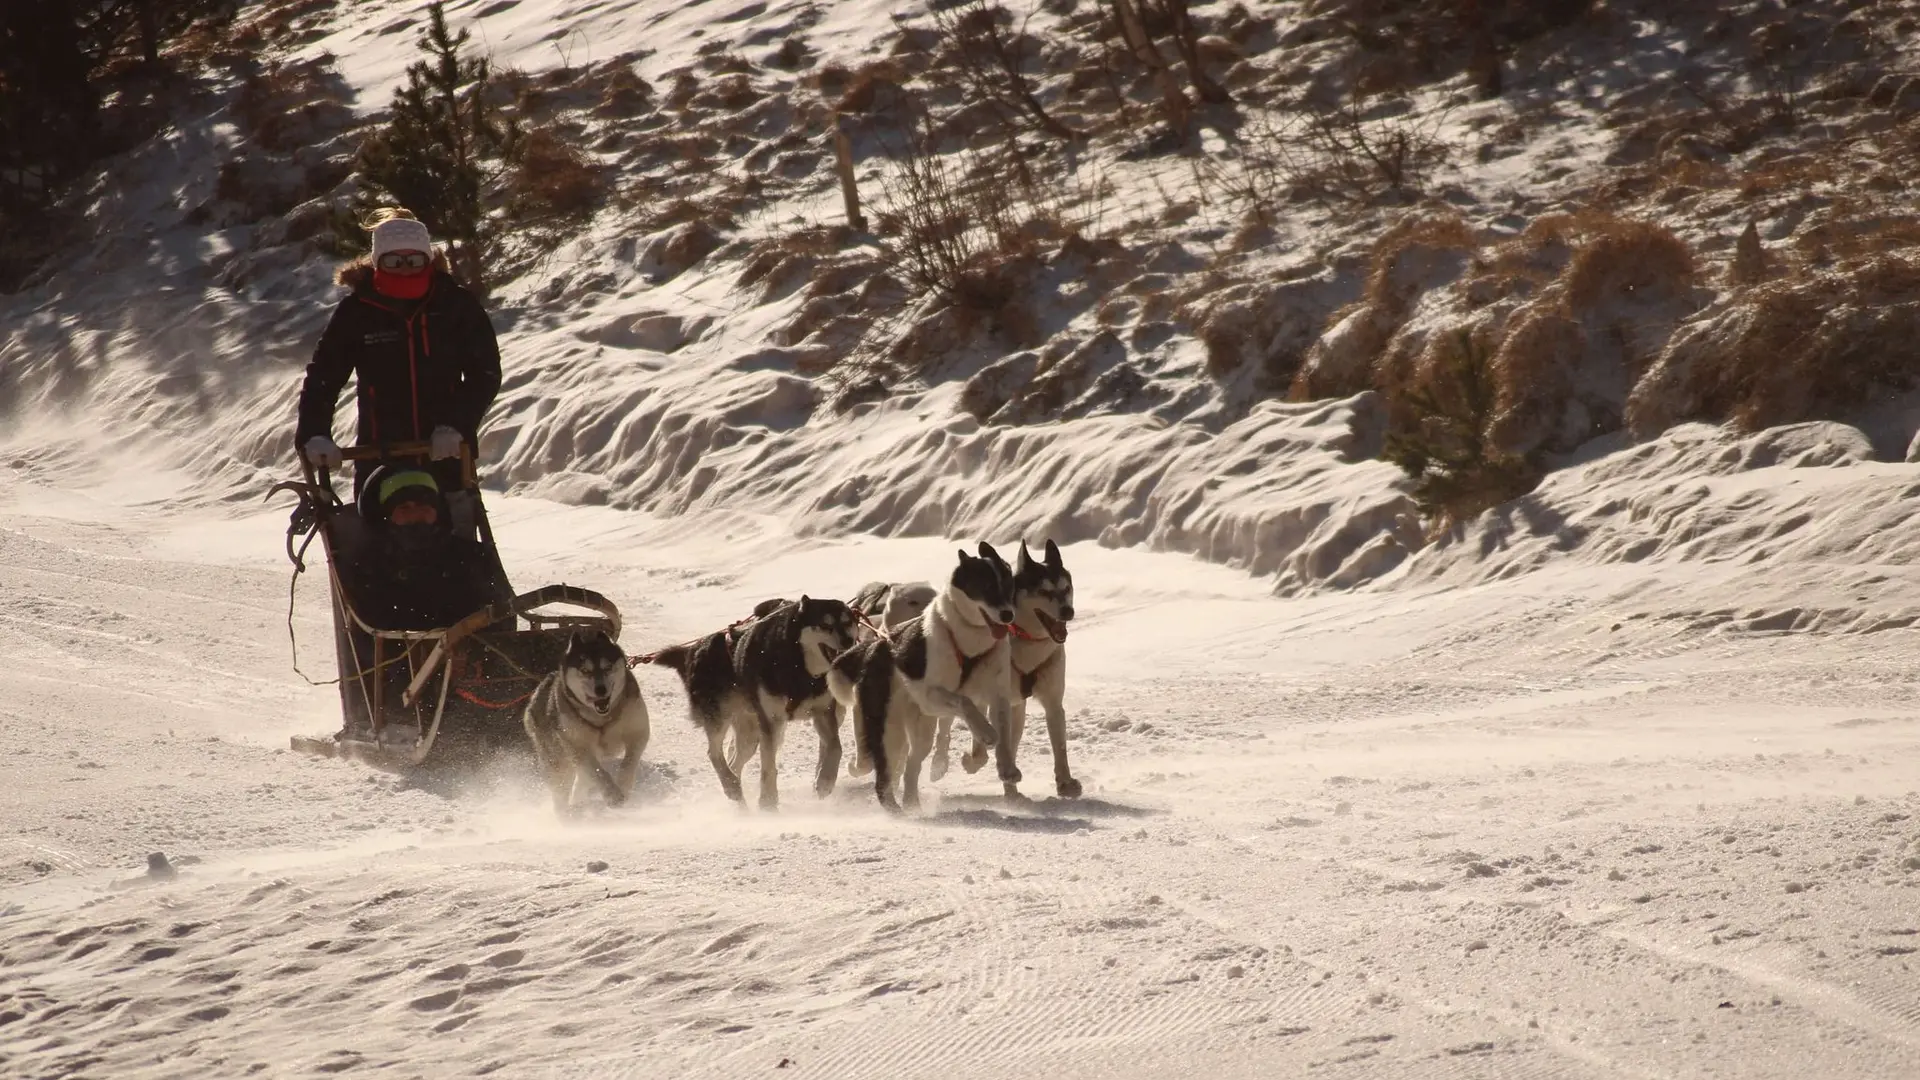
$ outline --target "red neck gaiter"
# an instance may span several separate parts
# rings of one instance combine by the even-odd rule
[[[425,296],[431,284],[432,271],[410,275],[396,274],[376,268],[374,272],[373,283],[375,291],[384,296],[399,299],[416,300]]]

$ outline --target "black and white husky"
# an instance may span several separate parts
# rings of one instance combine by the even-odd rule
[[[539,682],[524,712],[523,722],[559,814],[568,815],[581,780],[587,779],[599,787],[610,805],[623,805],[633,788],[642,754],[650,737],[650,720],[642,694],[627,664],[624,652],[603,630],[572,634],[558,669]],[[601,761],[618,757],[616,773],[610,776]]]
[[[822,741],[816,791],[830,794],[841,757],[838,717],[824,677],[831,659],[854,643],[858,618],[844,602],[803,597],[799,601],[769,600],[756,607],[753,620],[653,654],[651,662],[676,670],[688,694],[690,719],[707,734],[709,758],[728,798],[744,802],[740,773],[757,752],[760,757],[760,806],[769,809],[778,806],[777,759],[789,722],[800,716],[811,716]],[[725,739],[732,732],[734,753],[728,755]]]
[[[1066,666],[1065,645],[1074,611],[1073,581],[1056,544],[1049,539],[1044,547],[1045,561],[1035,561],[1022,541],[1014,569],[1014,609],[1016,614],[1011,630],[1011,680],[1013,700],[1009,727],[1002,730],[1008,759],[1015,760],[1024,731],[1028,699],[1038,699],[1044,712],[1053,759],[1056,790],[1062,798],[1079,798],[1083,785],[1070,774],[1066,744],[1064,697]],[[940,719],[933,759],[933,773],[935,780],[945,771],[941,764],[949,754],[950,720]],[[976,745],[962,762],[970,773],[984,763],[984,749]],[[1015,782],[1004,784],[1007,796],[1019,796]]]
[[[860,641],[870,641],[878,631],[892,634],[906,624],[918,620],[940,593],[927,582],[888,583],[871,581],[856,594],[850,605],[866,619],[859,632]],[[868,775],[872,770],[857,710],[850,710],[854,718],[853,744],[854,754],[849,764],[849,775],[857,777]],[[932,761],[931,779],[938,781],[946,772],[948,760],[937,756]],[[945,720],[941,730],[949,730],[950,720]]]
[[[945,588],[917,620],[841,654],[827,676],[832,695],[855,716],[855,725],[874,768],[876,796],[889,808],[897,807],[893,789],[896,778],[902,782],[906,807],[919,805],[919,766],[932,751],[938,718],[962,717],[973,733],[976,753],[999,744],[997,733],[1009,723],[1012,687],[1008,627],[1013,621],[1013,571],[990,545],[982,541],[977,558],[963,551]],[[1011,758],[1002,752],[997,759],[1003,783],[1017,784],[1020,778]]]

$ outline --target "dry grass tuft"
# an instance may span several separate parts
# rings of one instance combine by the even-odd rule
[[[1366,302],[1391,312],[1401,312],[1424,290],[1453,280],[1481,245],[1470,226],[1456,214],[1410,215],[1399,220],[1374,244],[1364,297]]]
[[[1634,295],[1639,290],[1692,285],[1696,269],[1691,249],[1666,226],[1651,222],[1617,219],[1591,221],[1585,229],[1586,235],[1569,268],[1566,280],[1568,298],[1575,308],[1591,308],[1609,298]]]
[[[352,122],[352,113],[345,103],[351,94],[332,67],[332,56],[324,56],[308,62],[273,63],[243,79],[233,105],[233,115],[242,132],[261,147],[278,152],[287,152],[308,144]]]
[[[1795,273],[1749,289],[1713,318],[1673,343],[1635,390],[1628,406],[1628,425],[1637,437],[1651,437],[1672,424],[1692,419],[1730,420],[1748,430],[1818,418],[1832,418],[1890,394],[1912,390],[1920,380],[1920,358],[1912,344],[1920,338],[1920,255],[1879,255],[1824,271]]]
[[[508,185],[510,208],[517,217],[578,220],[590,215],[600,205],[607,188],[603,168],[553,130],[544,128],[529,133],[522,145],[522,154]]]

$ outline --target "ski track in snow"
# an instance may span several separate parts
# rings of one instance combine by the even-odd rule
[[[523,776],[455,797],[284,749],[287,734],[329,730],[337,698],[288,670],[280,513],[221,517],[76,482],[0,484],[0,738],[9,764],[0,817],[0,1073],[10,1076],[394,1075],[972,1077],[1893,1077],[1920,1071],[1920,1009],[1913,994],[1920,826],[1910,633],[1772,632],[1640,613],[1740,607],[1743,580],[1702,564],[1560,565],[1511,579],[1276,601],[1260,581],[1185,557],[1069,546],[1085,620],[1071,644],[1070,743],[1086,799],[1048,799],[1044,737],[1023,747],[1032,805],[1006,805],[986,778],[951,773],[923,817],[888,818],[858,781],[811,799],[812,737],[790,738],[779,814],[737,810],[720,795],[670,675],[642,670],[656,725],[637,807],[562,826]],[[672,520],[505,498],[494,511],[516,582],[571,580],[604,589],[628,611],[630,649],[700,632],[779,592],[847,595],[868,578],[930,577],[952,558],[949,540],[794,541],[775,521],[741,514]],[[328,677],[321,587],[303,578],[295,615],[310,675]],[[1891,573],[1867,608],[1894,608],[1913,592],[1902,566]],[[177,879],[149,879],[144,858],[159,849],[175,860]]]

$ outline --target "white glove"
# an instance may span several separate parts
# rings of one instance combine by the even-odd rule
[[[430,458],[434,460],[452,459],[460,456],[463,437],[457,430],[445,425],[439,425],[432,431],[430,439]]]
[[[338,469],[343,461],[342,451],[329,436],[319,435],[311,438],[304,444],[303,452],[308,461],[319,468]]]

